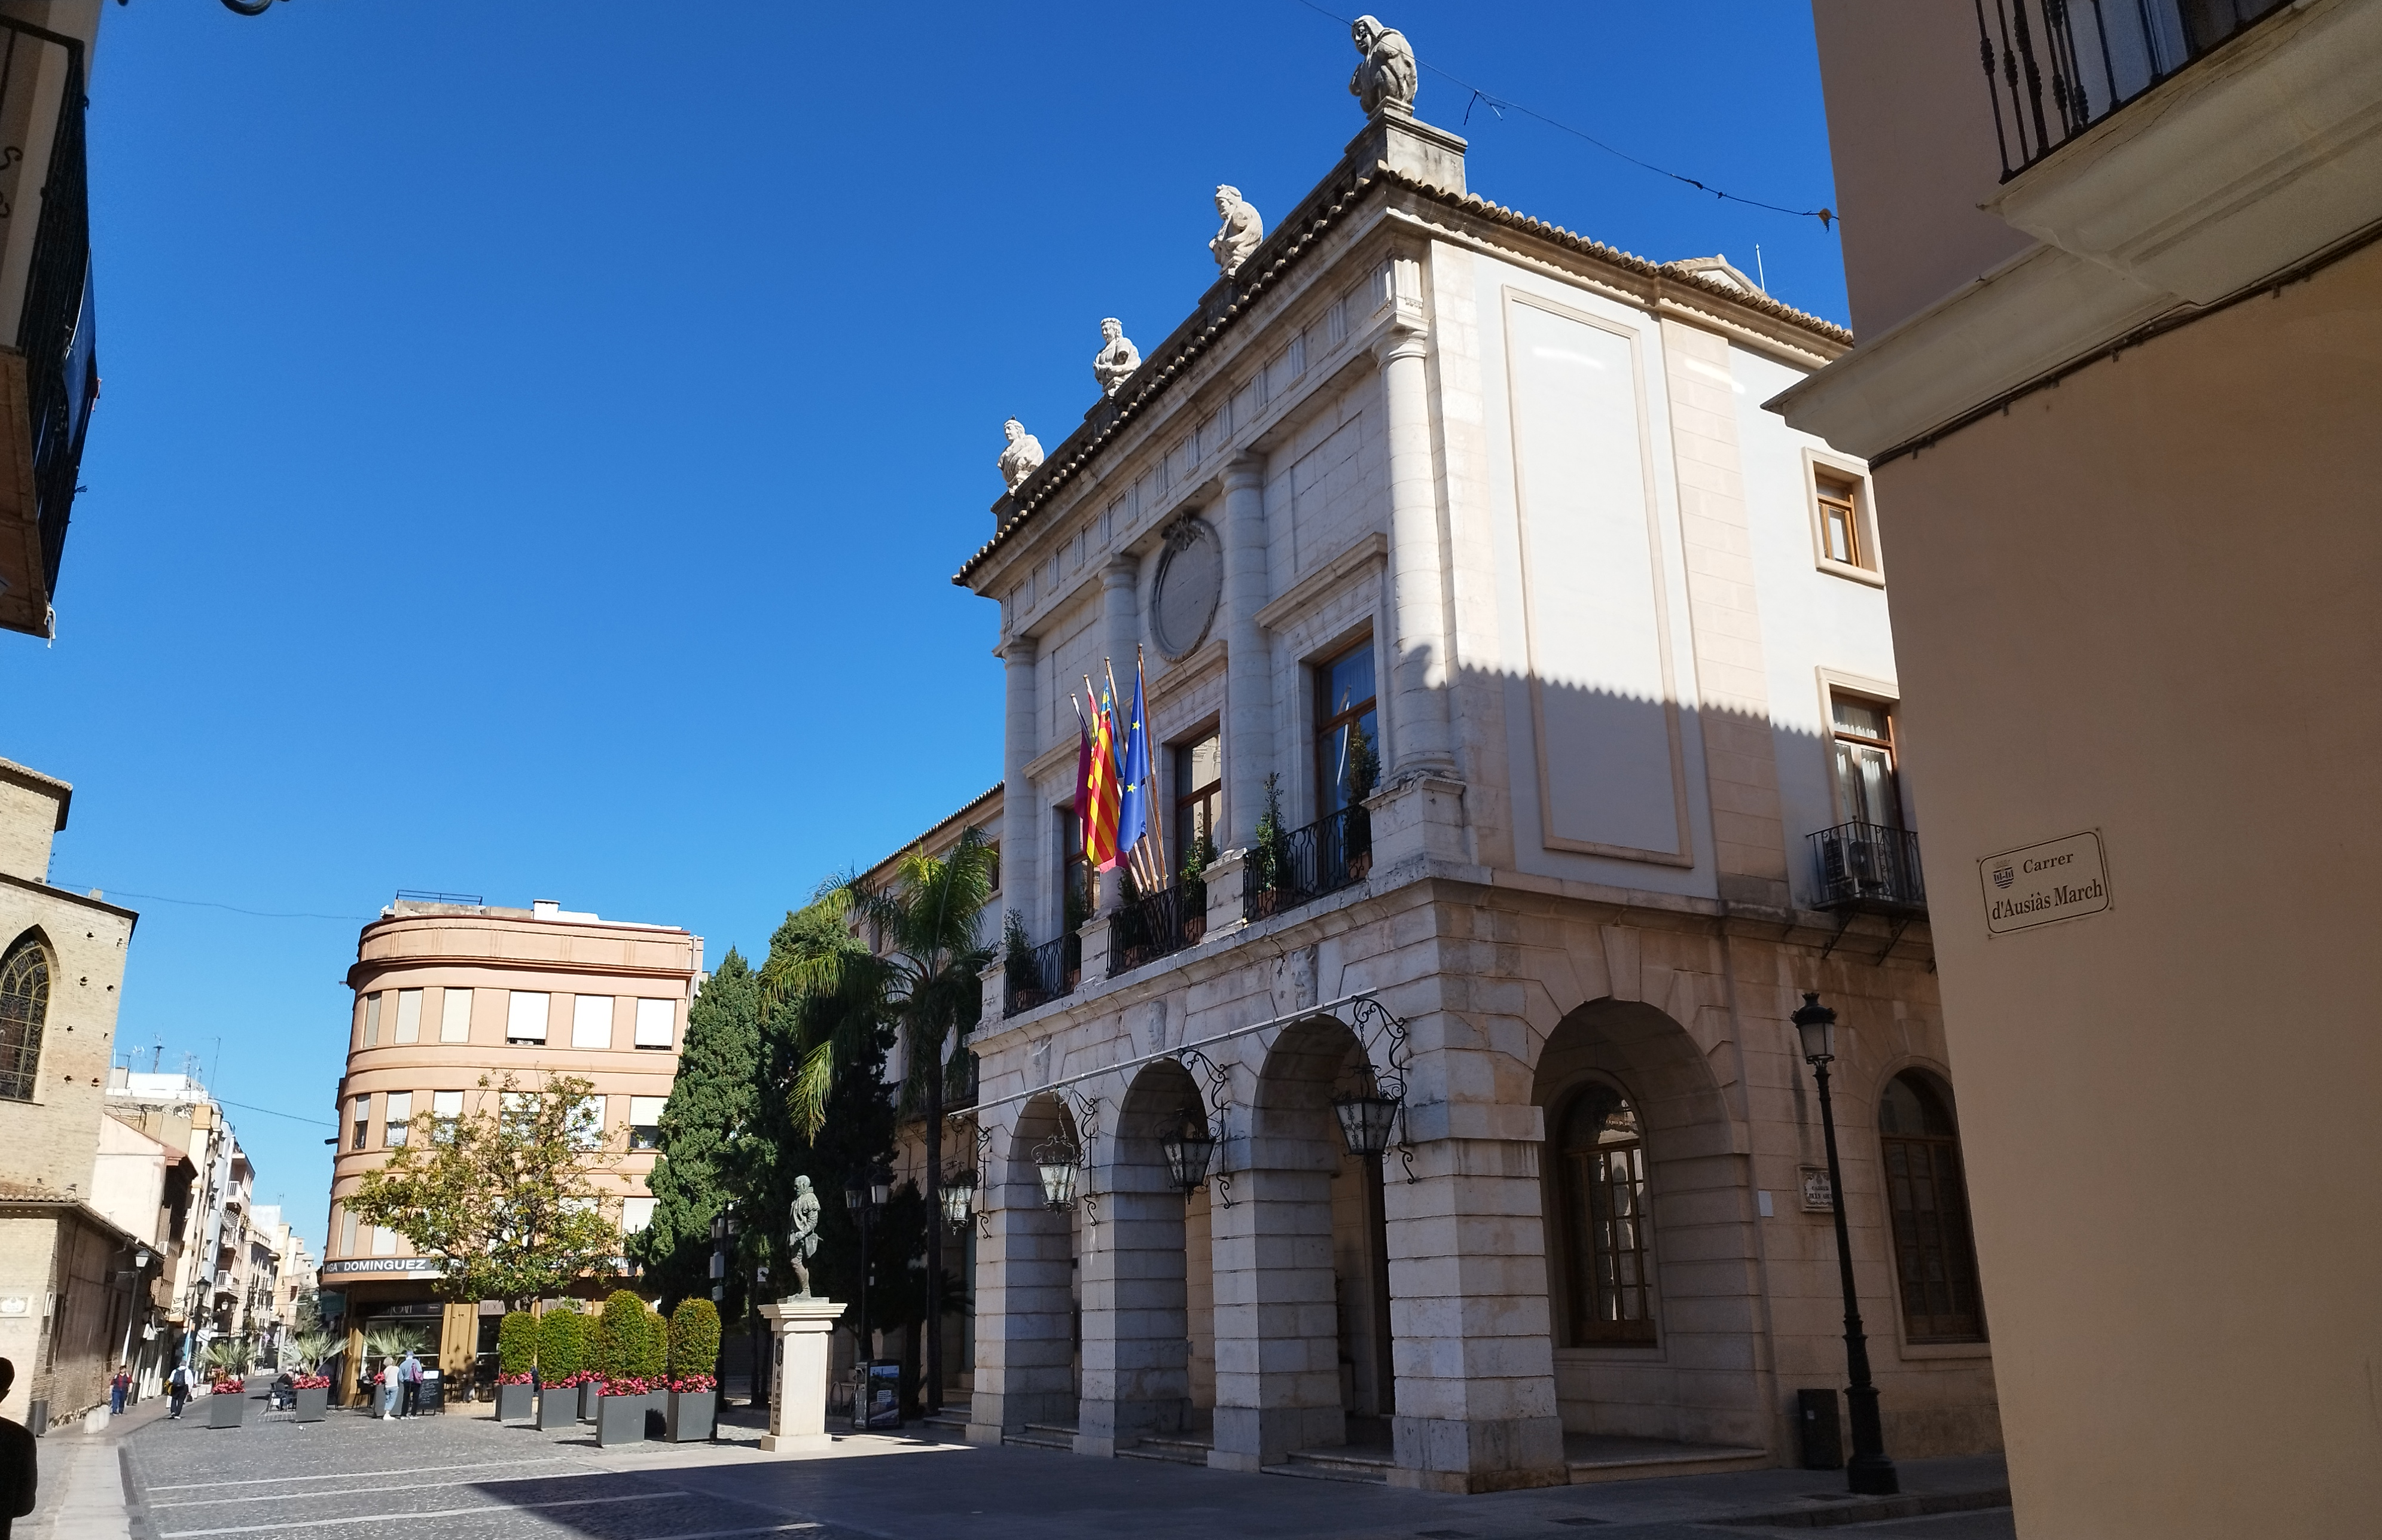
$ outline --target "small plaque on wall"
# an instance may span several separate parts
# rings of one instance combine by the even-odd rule
[[[1811,1213],[1834,1213],[1834,1193],[1828,1172],[1824,1167],[1804,1166],[1799,1168],[1802,1210]]]

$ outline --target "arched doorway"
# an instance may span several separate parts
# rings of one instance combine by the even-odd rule
[[[1565,1431],[1762,1448],[1770,1432],[1753,1348],[1761,1329],[1759,1260],[1746,1162],[1730,1113],[1705,1056],[1683,1026],[1652,1004],[1607,998],[1585,1004],[1565,1016],[1541,1048],[1532,1093],[1546,1120],[1540,1168],[1558,1403]]]
[[[1924,1070],[1908,1070],[1889,1080],[1880,1099],[1878,1127],[1905,1336],[1912,1343],[1981,1342],[1986,1336],[1957,1126],[1948,1085]]]
[[[1255,1097],[1246,1170],[1234,1173],[1235,1206],[1214,1211],[1217,1357],[1216,1463],[1249,1468],[1279,1462],[1295,1450],[1366,1442],[1387,1450],[1395,1402],[1389,1309],[1387,1241],[1380,1164],[1349,1155],[1332,1107],[1333,1097],[1356,1091],[1367,1077],[1368,1059],[1354,1031],[1333,1017],[1315,1017],[1284,1029],[1265,1058]]]
[[[1189,1121],[1206,1127],[1204,1103],[1189,1073],[1174,1060],[1161,1060],[1139,1070],[1119,1108],[1112,1159],[1102,1167],[1102,1243],[1084,1254],[1084,1366],[1079,1447],[1087,1452],[1111,1453],[1151,1435],[1175,1435],[1196,1430],[1213,1403],[1212,1287],[1206,1275],[1209,1255],[1205,1192],[1186,1195],[1173,1181],[1162,1145]],[[1191,1303],[1191,1238],[1196,1221],[1201,1264],[1202,1319],[1195,1324]],[[1205,1400],[1195,1396],[1192,1373],[1195,1345],[1203,1337],[1206,1349]]]
[[[1079,1268],[1085,1216],[1080,1202],[1071,1209],[1054,1209],[1046,1202],[1038,1157],[1069,1146],[1082,1148],[1074,1117],[1055,1096],[1039,1096],[1025,1104],[997,1162],[998,1188],[990,1239],[979,1241],[978,1343],[974,1422],[995,1424],[1005,1434],[1074,1432],[1081,1386],[1081,1301]]]

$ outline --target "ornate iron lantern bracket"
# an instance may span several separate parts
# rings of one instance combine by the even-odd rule
[[[1367,1059],[1368,1088],[1332,1100],[1350,1152],[1379,1160],[1394,1146],[1411,1184],[1418,1183],[1407,1123],[1405,1095],[1411,1059],[1407,1024],[1369,993],[1352,999],[1348,1007],[1352,1029]],[[1397,1136],[1394,1144],[1389,1136],[1394,1122]]]

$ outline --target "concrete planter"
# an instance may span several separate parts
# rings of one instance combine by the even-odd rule
[[[561,1387],[546,1386],[539,1393],[536,1426],[544,1432],[575,1427],[579,1420],[580,1387]]]
[[[247,1398],[244,1392],[239,1394],[210,1394],[208,1398],[209,1409],[209,1425],[215,1429],[242,1426]]]
[[[296,1389],[294,1394],[293,1421],[300,1423],[313,1423],[325,1420],[329,1391],[327,1386]]]
[[[525,1384],[501,1385],[497,1387],[497,1418],[499,1422],[526,1420],[534,1415],[534,1395],[533,1386]]]
[[[716,1389],[697,1392],[670,1392],[667,1394],[666,1437],[670,1442],[706,1441],[712,1436],[716,1423],[718,1394]]]
[[[653,1398],[644,1394],[632,1395],[606,1395],[598,1398],[596,1423],[598,1446],[608,1448],[645,1440],[646,1436],[645,1418]]]
[[[604,1391],[600,1381],[584,1382],[578,1387],[579,1395],[577,1417],[581,1423],[596,1421],[597,1404]]]

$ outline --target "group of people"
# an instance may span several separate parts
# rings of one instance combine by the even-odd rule
[[[414,1350],[409,1349],[401,1361],[386,1361],[378,1374],[366,1376],[368,1388],[376,1391],[379,1416],[385,1420],[416,1415],[425,1370]]]

